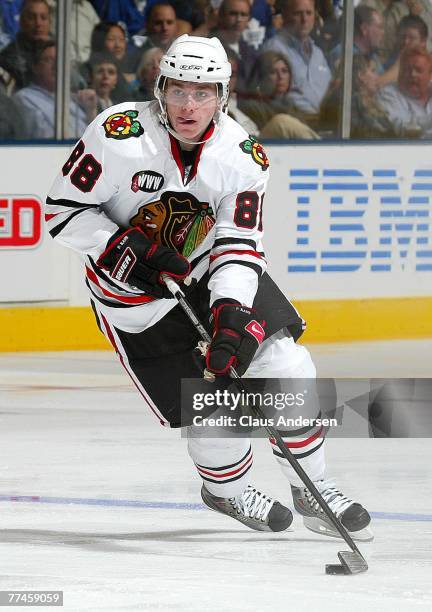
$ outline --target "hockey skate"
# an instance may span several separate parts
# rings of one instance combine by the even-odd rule
[[[372,540],[374,536],[368,525],[371,519],[369,513],[358,503],[354,502],[337,489],[332,480],[321,480],[313,482],[328,505],[349,533],[353,540],[366,541]],[[303,517],[304,525],[310,530],[320,534],[335,537],[341,537],[308,489],[291,485],[294,507]]]
[[[208,491],[203,484],[201,491],[201,497],[205,504],[211,509],[217,512],[231,516],[253,530],[262,531],[271,531],[276,532],[285,530],[291,525],[293,518],[291,511],[279,502],[267,496],[256,489],[249,485],[239,497],[223,498],[215,496]]]

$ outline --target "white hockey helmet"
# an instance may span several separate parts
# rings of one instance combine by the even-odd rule
[[[215,37],[211,38],[198,37],[185,34],[179,37],[174,41],[160,61],[160,73],[155,84],[154,94],[159,103],[161,110],[160,119],[167,129],[178,139],[189,142],[187,139],[182,138],[170,127],[165,105],[164,90],[167,78],[196,83],[214,83],[217,87],[219,101],[218,108],[215,114],[214,120],[217,126],[221,111],[226,109],[229,93],[229,82],[231,74],[231,65],[228,60],[227,55],[219,39]]]

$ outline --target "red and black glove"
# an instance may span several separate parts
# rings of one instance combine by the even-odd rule
[[[105,250],[98,259],[97,265],[108,271],[111,277],[116,280],[133,286],[156,298],[171,298],[172,295],[161,279],[161,274],[166,274],[177,280],[183,280],[190,272],[190,265],[187,259],[174,250],[157,244],[149,240],[141,229],[136,228],[125,230],[120,228],[109,240]]]
[[[225,375],[229,373],[229,369],[232,365],[237,371],[239,375],[243,375],[248,368],[258,348],[265,336],[264,326],[265,322],[261,320],[255,310],[242,305],[237,301],[229,299],[215,301],[212,308],[212,315],[214,328],[213,336],[206,355],[206,368],[215,375]]]

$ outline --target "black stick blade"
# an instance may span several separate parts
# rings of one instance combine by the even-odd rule
[[[344,551],[338,552],[338,556],[342,564],[336,564],[326,565],[326,574],[333,575],[349,575],[361,573],[367,571],[368,567],[367,563],[359,552]]]
[[[326,574],[331,575],[345,575],[348,573],[343,565],[339,564],[328,564],[325,566],[325,570]]]

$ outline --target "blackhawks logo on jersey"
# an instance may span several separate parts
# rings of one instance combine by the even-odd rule
[[[130,221],[130,225],[140,227],[150,239],[161,245],[175,249],[183,255],[187,257],[201,244],[214,225],[215,221],[213,211],[208,203],[199,202],[196,197],[188,193],[167,191],[162,194],[160,200],[148,203],[140,207],[137,214]]]
[[[253,136],[249,136],[249,138],[239,144],[242,151],[251,155],[254,162],[261,166],[261,168],[264,172],[269,166],[269,162],[266,154],[263,147]]]
[[[121,140],[133,137],[138,137],[144,133],[144,130],[141,124],[135,119],[138,115],[138,112],[133,110],[129,110],[124,112],[115,113],[109,116],[103,124],[106,137]]]

